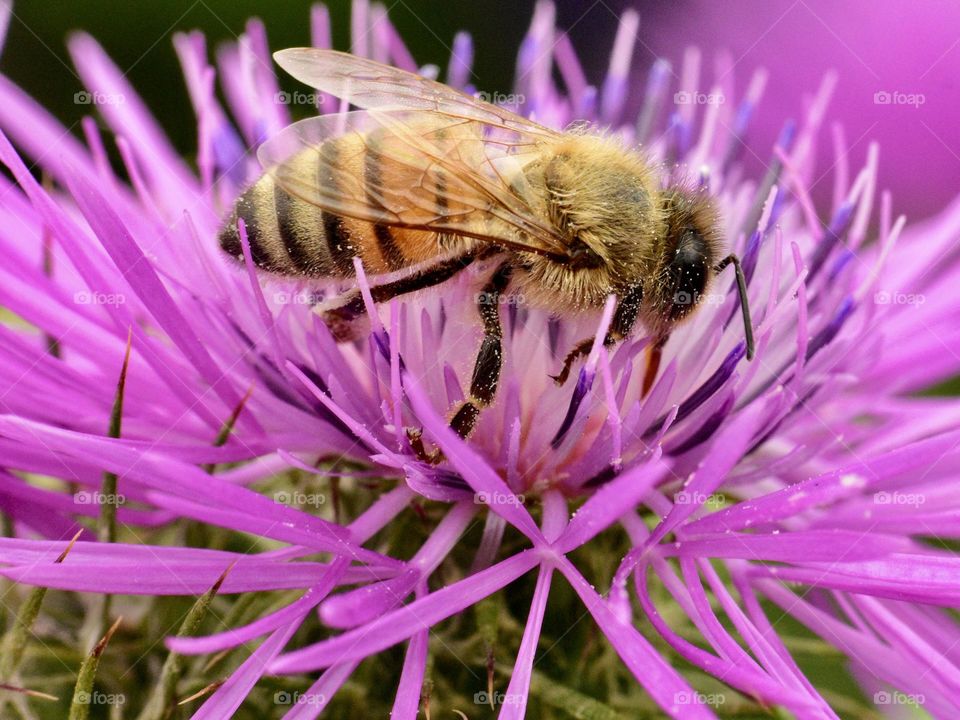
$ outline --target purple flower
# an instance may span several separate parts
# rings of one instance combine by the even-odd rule
[[[0,539],[0,574],[19,583],[84,592],[157,596],[202,594],[230,567],[220,594],[297,589],[292,603],[215,635],[167,640],[180,653],[205,654],[264,640],[195,713],[196,718],[228,718],[265,674],[313,673],[314,683],[284,717],[316,717],[362,661],[398,644],[406,645],[392,717],[415,718],[421,704],[430,638],[436,627],[524,577],[537,577],[499,716],[523,718],[552,588],[566,582],[636,682],[669,717],[714,718],[727,695],[707,692],[692,680],[705,674],[764,706],[781,706],[799,718],[838,717],[839,710],[803,672],[781,630],[787,616],[845,656],[867,699],[892,715],[907,701],[943,718],[960,712],[960,631],[950,609],[960,603],[960,561],[948,547],[958,537],[960,498],[951,480],[960,464],[960,404],[920,392],[960,373],[958,305],[960,200],[929,221],[907,227],[877,183],[877,147],[861,170],[836,177],[833,207],[815,207],[807,194],[831,81],[825,82],[800,122],[782,133],[761,177],[746,175],[736,152],[764,85],[762,73],[738,96],[727,74],[700,80],[699,55],[687,54],[675,78],[661,62],[653,66],[640,114],[623,117],[637,16],[625,13],[602,88],[589,87],[573,49],[543,2],[520,49],[515,98],[523,111],[556,128],[582,118],[608,124],[629,143],[640,143],[665,172],[698,177],[717,198],[729,247],[743,257],[757,337],[757,357],[747,363],[732,274],[719,277],[697,313],[671,335],[652,392],[642,398],[644,332],[609,350],[601,342],[612,315],[554,318],[517,297],[506,307],[505,366],[498,397],[467,442],[448,429],[444,413],[463,396],[480,331],[475,319],[476,273],[468,269],[434,293],[394,300],[372,312],[369,339],[338,345],[314,311],[316,288],[303,282],[264,278],[223,258],[214,238],[233,198],[258,172],[249,150],[290,123],[290,95],[278,90],[263,26],[256,22],[210,66],[202,35],[179,35],[175,41],[198,123],[197,173],[175,153],[133,89],[90,36],[72,37],[70,53],[113,139],[88,118],[78,141],[9,81],[0,77],[0,159],[16,181],[0,178],[0,305],[7,310],[0,328],[0,508],[13,524],[14,536]],[[254,552],[101,541],[86,529],[65,560],[54,564],[83,516],[97,516],[103,472],[118,476],[118,521],[131,537],[191,520],[262,539]],[[413,70],[417,68],[381,6],[354,4],[355,51]],[[326,499],[285,489],[270,497],[256,490],[292,469],[340,477],[361,510],[339,521]],[[381,536],[415,503],[431,507],[429,536],[410,556],[396,557]],[[558,389],[552,380],[568,348],[586,335],[597,338],[574,383]],[[581,561],[611,538],[626,548],[615,572],[596,577]],[[129,334],[131,350],[120,439],[106,432]],[[457,87],[470,85],[471,41],[460,34],[445,78]],[[448,459],[438,467],[417,461],[404,432],[419,426]],[[730,101],[682,104],[661,124],[665,99],[681,93]],[[327,631],[287,646],[314,610]],[[328,15],[319,7],[312,16],[315,43],[329,43]],[[482,539],[466,565],[463,536],[482,519]],[[115,140],[124,172],[113,172],[105,146]],[[237,419],[224,443],[215,442],[231,415]],[[365,470],[346,469],[329,459],[356,460]],[[32,166],[53,182],[37,182]]]

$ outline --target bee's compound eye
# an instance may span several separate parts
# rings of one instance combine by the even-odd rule
[[[708,280],[708,264],[704,239],[700,234],[692,230],[687,230],[681,237],[669,263],[668,274],[673,294],[670,309],[671,320],[679,320],[691,311],[701,299]]]

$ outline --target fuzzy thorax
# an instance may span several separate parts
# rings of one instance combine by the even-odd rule
[[[571,310],[600,306],[611,293],[619,294],[654,271],[657,265],[656,251],[665,226],[663,209],[658,201],[658,185],[655,172],[638,152],[626,148],[614,138],[594,135],[569,135],[550,149],[541,160],[525,170],[529,185],[542,191],[544,211],[566,246],[570,259],[563,263],[539,256],[521,253],[525,271],[516,277],[523,293],[548,306]]]

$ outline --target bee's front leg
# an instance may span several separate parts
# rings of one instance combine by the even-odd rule
[[[638,318],[643,295],[642,285],[636,285],[628,290],[619,300],[609,329],[604,338],[603,343],[605,347],[610,347],[629,335]],[[592,337],[578,342],[565,358],[561,371],[556,376],[551,376],[558,386],[561,386],[568,380],[573,363],[590,352],[594,341]]]
[[[462,438],[467,438],[475,428],[481,410],[493,402],[499,381],[503,362],[502,337],[502,328],[499,311],[500,299],[510,281],[512,266],[506,262],[498,267],[477,298],[477,305],[485,333],[475,362],[468,397],[456,406],[450,421],[450,428]],[[407,431],[411,446],[421,460],[435,464],[443,460],[443,455],[439,448],[428,454],[418,433]]]

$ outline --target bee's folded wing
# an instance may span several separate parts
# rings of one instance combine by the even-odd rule
[[[547,220],[544,193],[531,190],[526,170],[538,161],[549,138],[497,123],[422,110],[383,107],[375,110],[326,115],[296,122],[263,144],[258,153],[261,163],[283,190],[328,212],[365,221],[439,233],[450,233],[542,255],[564,256],[566,248]]]
[[[521,131],[530,137],[555,138],[558,133],[506,109],[487,102],[425,77],[347,53],[315,48],[292,48],[275,52],[274,58],[280,66],[296,79],[323,92],[343,99],[358,108],[371,109],[386,107],[400,107],[481,121],[488,125]]]

